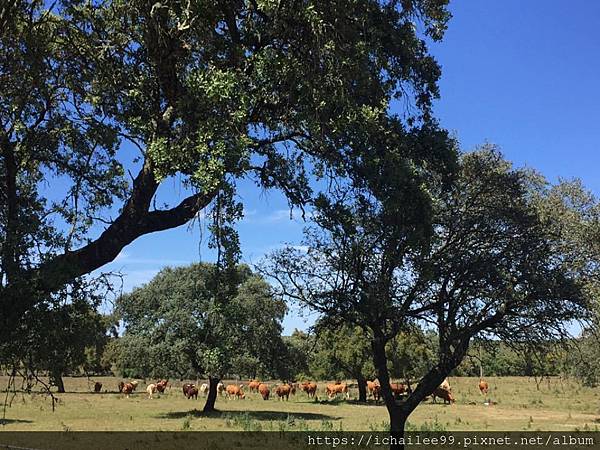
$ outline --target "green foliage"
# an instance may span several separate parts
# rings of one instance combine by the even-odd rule
[[[269,287],[264,280],[254,274],[245,266],[239,266],[225,278],[217,266],[209,264],[195,264],[190,266],[164,269],[149,283],[118,299],[116,307],[125,324],[125,333],[115,344],[117,348],[117,366],[122,373],[127,375],[159,377],[170,376],[185,377],[210,376],[221,377],[227,374],[245,376],[272,376],[277,369],[272,364],[274,353],[283,346],[281,339],[281,322],[286,311],[285,303],[273,298]]]
[[[417,327],[414,327],[407,331],[401,332],[388,342],[386,350],[390,375],[395,378],[415,380],[423,376],[430,368],[435,357],[437,344],[437,337],[432,333],[425,333]]]
[[[591,296],[588,287],[598,265],[597,255],[585,255],[568,242],[573,239],[562,231],[561,221],[539,207],[550,198],[547,181],[530,170],[514,168],[494,146],[486,145],[477,151],[461,155],[456,178],[438,168],[452,168],[448,164],[420,167],[400,152],[386,152],[381,160],[375,156],[363,160],[366,176],[364,180],[334,188],[332,197],[317,199],[314,225],[306,231],[304,243],[308,251],[289,248],[273,253],[261,269],[277,281],[282,295],[320,312],[327,323],[348,323],[366,330],[371,340],[374,364],[391,417],[407,417],[464,359],[473,338],[500,339],[515,345],[526,343],[522,371],[538,376],[557,361],[553,355],[540,353],[538,344],[565,337],[572,321],[589,319]],[[386,348],[403,330],[408,332],[416,326],[433,330],[437,337],[435,353],[418,341],[410,342],[410,334],[402,337],[423,362],[412,372],[422,377],[419,384],[402,404],[397,404],[386,391],[390,368]],[[443,154],[450,144],[439,137],[436,148]],[[406,359],[411,357],[397,350],[391,358]],[[436,161],[436,152],[430,148],[432,160]],[[583,223],[576,214],[575,223]]]
[[[278,368],[279,378],[283,380],[294,380],[311,378],[311,373],[309,368],[314,349],[314,336],[302,331],[295,329],[290,336],[283,336],[283,340],[285,348],[278,358]]]
[[[371,379],[374,375],[374,369],[372,363],[372,352],[369,339],[360,328],[347,325],[336,327],[328,326],[324,323],[316,323],[316,337],[314,349],[310,361],[310,369],[315,379],[333,380],[350,378],[355,379]]]

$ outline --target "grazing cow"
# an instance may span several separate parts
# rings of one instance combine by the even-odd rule
[[[125,383],[124,381],[120,381],[118,384],[118,392],[122,392],[124,387]]]
[[[259,380],[251,380],[248,384],[249,391],[252,392],[258,392],[258,389],[261,383]]]
[[[121,392],[125,394],[128,399],[129,397],[129,396],[135,389],[134,385],[133,384],[128,382],[124,384]]]
[[[242,389],[243,385],[228,385],[226,386],[226,390],[227,398],[229,399],[233,398],[234,399],[244,399],[245,395]]]
[[[444,389],[437,387],[432,394],[434,404],[436,401],[436,397],[439,397],[443,399],[445,405],[446,403],[450,404],[455,402],[455,400],[450,392]]]
[[[164,393],[168,384],[168,380],[164,379],[159,381],[158,381],[154,384],[156,384],[156,388],[159,393]]]
[[[345,393],[346,399],[349,399],[349,392],[348,387],[346,383],[339,383],[339,382],[335,384],[328,384],[326,387],[326,392],[329,399],[336,397],[339,393],[344,395]]]
[[[451,392],[451,387],[450,387],[448,378],[446,377],[443,382],[439,385],[439,388],[443,389],[447,391]]]
[[[481,394],[484,395],[488,393],[489,387],[488,383],[482,379],[480,379],[479,384],[478,386]]]
[[[269,386],[265,384],[261,383],[260,383],[258,387],[258,391],[264,400],[268,400],[269,399],[270,391]]]
[[[153,394],[156,393],[157,389],[157,385],[153,383],[152,383],[147,386],[146,391],[148,394],[148,398],[151,399],[153,398]]]
[[[200,391],[204,397],[206,397],[209,391],[209,386],[207,383],[203,383],[200,388]]]
[[[101,392],[102,384],[101,382],[95,382],[94,387],[94,392],[99,393],[97,392]]]
[[[187,399],[194,397],[194,399],[197,399],[198,395],[198,391],[197,387],[193,384],[184,384],[182,388],[183,392]]]
[[[276,387],[275,392],[277,395],[279,399],[283,401],[284,396],[286,400],[289,400],[289,396],[291,392],[291,386],[287,384],[283,384]]]
[[[401,383],[390,383],[390,387],[394,396],[397,398],[401,395],[407,392],[408,392],[408,390],[407,386]]]
[[[221,382],[220,381],[217,385],[217,393],[221,395],[226,395],[224,394],[225,390],[225,385]]]
[[[381,387],[379,384],[375,384],[373,388],[372,394],[375,401],[379,401],[381,396]]]
[[[374,396],[374,392],[377,387],[380,387],[378,381],[371,381],[367,380],[367,387],[369,392],[369,396]]]
[[[306,392],[309,398],[314,398],[316,395],[317,388],[317,384],[314,382],[303,382],[301,385],[301,389],[305,392]]]

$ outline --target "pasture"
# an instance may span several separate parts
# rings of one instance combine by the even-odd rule
[[[325,383],[319,383],[318,401],[310,400],[301,390],[287,402],[273,398],[264,402],[259,394],[246,392],[245,400],[230,400],[220,396],[216,403],[217,412],[205,415],[201,412],[205,399],[200,395],[198,400],[186,399],[180,390],[183,382],[175,381],[165,394],[148,400],[143,382],[129,399],[116,391],[119,378],[97,377],[93,380],[103,382],[102,393],[94,393],[92,384],[85,378],[66,378],[65,382],[67,393],[55,395],[61,400],[53,413],[50,398],[43,394],[17,394],[6,412],[6,417],[0,430],[7,431],[214,431],[257,431],[261,430],[318,431],[384,431],[388,425],[387,411],[381,403],[358,404],[355,400],[328,400],[323,391]],[[423,403],[411,416],[409,430],[486,431],[600,430],[600,390],[583,387],[575,381],[556,378],[542,381],[538,390],[534,378],[516,377],[486,378],[490,385],[489,397],[494,404],[486,406],[477,386],[478,378],[453,378],[449,380],[457,401],[454,405],[433,404],[429,401]],[[354,387],[351,391],[351,399],[357,399],[358,391]],[[6,387],[7,377],[0,379],[2,389]]]

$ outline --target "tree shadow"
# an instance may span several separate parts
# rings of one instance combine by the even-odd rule
[[[346,401],[346,403],[354,406],[385,406],[385,403],[382,401],[376,401],[372,399],[368,399],[364,402],[360,402],[360,401],[353,399],[355,400],[350,400]]]
[[[16,423],[33,423],[33,421],[32,420],[20,419],[13,419],[3,418],[5,419],[0,418],[0,426],[5,425]]]
[[[318,413],[300,412],[272,411],[215,411],[208,413],[195,409],[187,411],[177,411],[160,414],[154,417],[165,419],[181,419],[189,416],[199,418],[199,417],[226,418],[232,419],[237,416],[243,416],[255,420],[262,421],[285,420],[292,418],[306,420],[339,420],[341,417]]]

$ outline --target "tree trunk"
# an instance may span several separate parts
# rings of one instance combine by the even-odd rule
[[[211,412],[215,411],[215,407],[214,407],[217,396],[217,386],[220,380],[220,378],[209,377],[209,391],[208,395],[203,411],[204,413]]]
[[[358,401],[361,402],[366,403],[367,399],[367,386],[366,379],[361,375],[360,374],[357,378],[359,395]]]
[[[65,393],[65,389],[61,371],[58,369],[56,369],[52,371],[52,382],[57,388],[57,392],[60,393]]]

